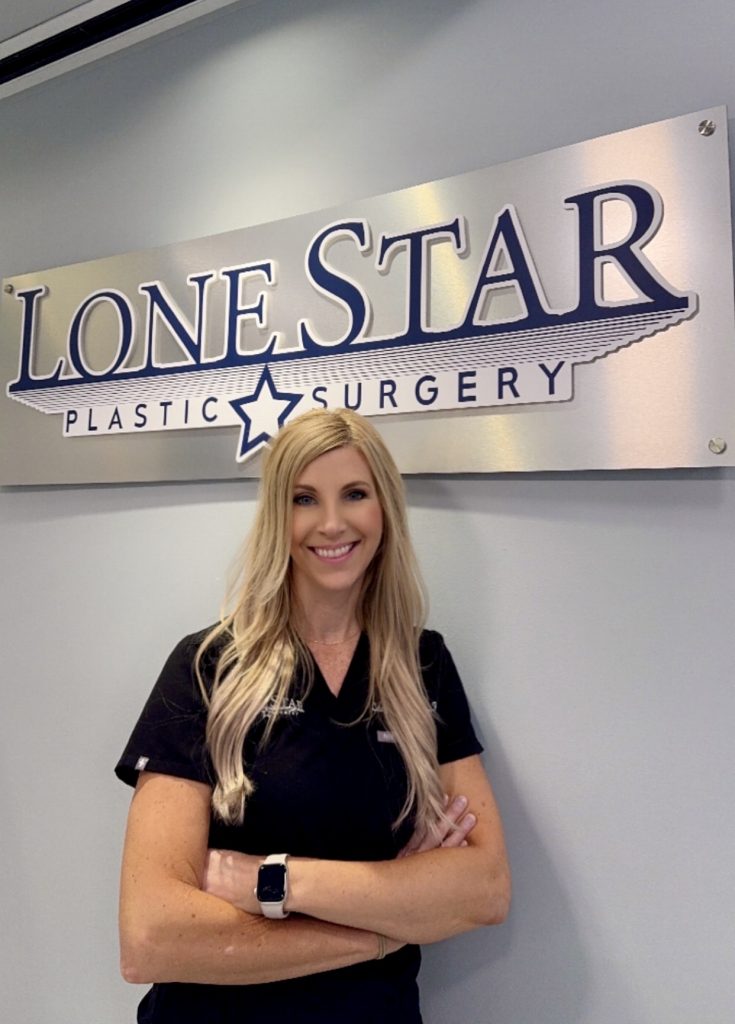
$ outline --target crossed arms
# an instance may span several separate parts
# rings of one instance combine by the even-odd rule
[[[444,847],[425,842],[407,856],[386,862],[349,862],[289,858],[289,919],[275,922],[261,917],[252,893],[259,858],[236,855],[207,855],[211,790],[201,783],[152,773],[142,773],[131,804],[123,860],[120,905],[121,968],[125,979],[136,984],[173,981],[218,984],[251,984],[312,974],[374,959],[378,950],[376,932],[387,937],[387,952],[394,952],[407,942],[429,943],[484,925],[500,923],[506,917],[510,896],[510,880],[500,820],[492,792],[479,757],[473,756],[440,767],[445,792],[465,794],[476,821],[463,846],[453,845],[460,839],[448,837]]]

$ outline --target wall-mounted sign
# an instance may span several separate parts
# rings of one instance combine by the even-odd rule
[[[2,483],[30,483],[227,477],[257,472],[257,454],[286,420],[313,407],[347,406],[379,420],[406,473],[729,465],[735,448],[735,344],[726,111],[716,108],[345,206],[173,246],[10,278],[2,295]]]

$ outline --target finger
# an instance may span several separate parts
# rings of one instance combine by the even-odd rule
[[[466,797],[460,794],[454,797],[446,808],[444,817],[441,821],[437,823],[435,835],[437,845],[442,844],[446,838],[454,832],[457,825],[467,810],[468,802]]]
[[[459,847],[463,845],[467,845],[466,839],[476,824],[477,819],[471,812],[463,816],[459,821],[454,831],[450,833],[442,843],[443,848]]]
[[[452,798],[446,792],[443,797],[444,817],[430,829],[426,831],[415,831],[409,840],[397,855],[398,859],[417,853],[430,851],[441,846],[459,846],[476,822],[473,818],[465,822],[468,803],[466,796],[460,794]]]
[[[201,885],[201,887],[205,892],[212,883],[215,869],[215,861],[212,855],[212,851],[208,850],[204,861]]]
[[[468,805],[468,801],[465,795],[459,794],[453,798],[447,809],[446,814],[455,824],[465,812]]]

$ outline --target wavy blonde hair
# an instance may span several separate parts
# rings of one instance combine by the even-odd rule
[[[429,827],[443,816],[443,795],[438,775],[435,720],[424,689],[419,662],[418,641],[425,618],[424,591],[408,531],[404,486],[398,470],[378,431],[365,419],[348,410],[314,410],[297,418],[277,435],[265,460],[255,521],[246,543],[240,571],[231,588],[220,622],[204,637],[195,660],[198,681],[208,707],[207,742],[216,775],[212,803],[215,814],[227,823],[241,823],[253,786],[242,760],[245,737],[267,708],[266,742],[298,668],[305,669],[310,680],[313,669],[311,656],[294,627],[290,566],[291,528],[294,486],[311,461],[337,448],[351,446],[363,456],[370,468],[383,514],[383,531],[379,548],[364,577],[357,609],[358,623],[370,640],[369,691],[362,717],[369,717],[378,704],[386,727],[393,735],[407,771],[408,791],[395,828],[414,812],[417,827]],[[214,654],[217,660],[212,674],[203,670]]]

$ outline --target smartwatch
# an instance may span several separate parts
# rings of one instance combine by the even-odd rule
[[[287,862],[288,854],[272,854],[267,856],[263,863],[259,867],[255,892],[264,916],[273,919],[285,919],[290,912],[284,910],[284,906],[288,893],[288,875]]]

